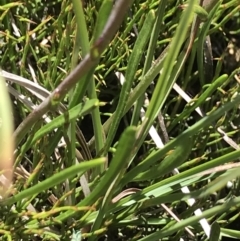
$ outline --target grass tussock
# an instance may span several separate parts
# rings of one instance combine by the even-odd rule
[[[142,241],[163,240],[222,240],[239,239],[239,208],[240,204],[239,183],[239,133],[239,87],[240,79],[239,0],[213,1],[212,5],[197,6],[198,1],[138,0],[42,1],[32,0],[28,1],[2,1],[0,8],[0,82],[0,140],[1,176],[0,228],[1,240],[68,240],[72,241],[89,240],[138,240]],[[10,95],[12,108],[6,106]],[[14,163],[6,162],[14,157]],[[13,178],[9,174],[13,169]],[[8,150],[8,157],[3,155]]]

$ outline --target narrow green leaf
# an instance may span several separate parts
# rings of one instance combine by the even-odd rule
[[[154,11],[150,11],[146,18],[146,19],[137,39],[128,63],[126,75],[126,79],[123,85],[121,92],[120,97],[117,108],[114,114],[112,122],[107,138],[106,143],[104,147],[104,154],[106,154],[107,153],[110,146],[111,145],[116,132],[124,111],[134,79],[135,74],[142,56],[144,50],[149,39],[152,28],[155,20],[155,16]]]
[[[128,127],[121,137],[118,146],[117,150],[111,163],[109,169],[106,173],[102,180],[96,188],[100,190],[107,190],[103,199],[102,205],[99,211],[96,219],[92,227],[92,232],[93,232],[100,228],[102,224],[104,217],[109,205],[113,195],[117,190],[117,185],[123,174],[127,168],[129,162],[131,157],[131,153],[134,148],[134,144],[136,140],[136,134],[137,128],[133,127]],[[96,238],[93,236],[89,238],[89,241],[92,241]]]
[[[194,11],[202,21],[206,21],[208,18],[208,13],[205,9],[205,8],[202,7],[197,4],[195,5],[194,6]],[[184,10],[188,5],[189,4],[185,4],[180,6],[183,8]]]
[[[201,192],[200,198],[207,196],[221,189],[226,185],[228,181],[231,181],[236,178],[240,176],[240,168],[236,168],[232,170],[230,170],[219,177],[212,182],[208,184],[202,193]]]
[[[99,102],[97,99],[87,100],[84,104],[81,103],[71,109],[67,112],[61,115],[54,119],[49,123],[45,125],[39,130],[36,133],[33,138],[32,143],[32,144],[37,140],[48,133],[57,128],[65,124],[66,123],[68,123],[75,118],[83,116],[87,114],[100,103]]]
[[[237,239],[235,240],[240,239],[240,231],[232,229],[225,228],[221,228],[221,232],[222,236],[231,238],[235,239],[233,238]]]
[[[113,0],[104,0],[98,12],[98,14],[95,27],[94,28],[93,36],[91,42],[94,42],[100,35],[102,31],[103,30],[106,23],[111,12],[113,4]]]
[[[79,38],[76,40],[79,41],[82,49],[82,56],[84,57],[88,52],[90,48],[89,38],[88,33],[87,25],[86,23],[85,16],[83,8],[83,3],[80,1],[76,0],[72,0],[73,5],[73,9],[75,13],[76,18],[77,30]]]
[[[187,138],[182,140],[172,153],[167,156],[167,157],[158,164],[156,164],[149,169],[145,170],[143,168],[136,177],[133,177],[133,180],[136,181],[149,180],[154,179],[158,177],[160,177],[170,172],[175,168],[176,168],[182,164],[188,157],[192,149],[193,143],[193,139],[191,138]],[[134,167],[132,170],[134,171]]]
[[[209,209],[203,212],[203,214],[199,216],[193,216],[184,220],[182,220],[173,225],[169,228],[165,230],[163,230],[157,231],[147,236],[140,239],[138,240],[141,241],[148,241],[157,240],[161,238],[168,237],[175,232],[179,231],[180,230],[189,225],[193,225],[203,218],[207,218],[217,214],[219,213],[223,213],[224,211],[229,210],[232,206],[239,205],[240,201],[240,198],[238,197],[236,198],[234,198],[228,202],[225,203]]]
[[[210,114],[210,115],[203,118],[195,124],[189,128],[172,141],[166,144],[165,147],[159,150],[155,150],[136,167],[130,171],[123,177],[122,182],[126,184],[127,183],[132,180],[133,177],[137,176],[138,173],[141,173],[142,170],[146,170],[147,168],[148,167],[152,165],[164,156],[167,152],[171,150],[176,146],[187,138],[194,135],[203,128],[207,127],[214,121],[221,116],[227,111],[228,111],[236,106],[240,101],[240,95],[237,95],[232,101],[227,103],[220,108]]]
[[[23,200],[25,198],[31,197],[35,195],[56,185],[64,181],[68,178],[74,177],[74,176],[78,174],[81,175],[88,170],[104,163],[107,160],[104,158],[101,158],[89,161],[80,163],[65,169],[60,172],[57,173],[45,180],[25,190],[24,190],[17,194],[7,199],[4,203],[4,204],[11,205],[16,202]]]
[[[146,127],[146,132],[148,132],[151,125],[161,109],[171,89],[171,86],[173,86],[173,79],[168,78],[170,76],[181,47],[185,39],[185,35],[187,34],[188,26],[193,18],[193,13],[194,5],[196,1],[191,1],[188,6],[182,17],[170,46],[169,51],[164,62],[162,74],[160,76],[156,86],[151,100],[146,113],[146,117],[149,118],[149,124],[147,128]]]
[[[199,75],[201,83],[204,83],[208,81],[206,80],[204,80],[204,70],[203,63],[204,57],[203,59],[204,49],[204,42],[208,33],[208,31],[215,15],[220,5],[220,1],[218,4],[216,4],[212,11],[210,13],[207,21],[204,23],[202,28],[198,39],[197,54],[198,67],[199,71]]]
[[[195,101],[195,98],[192,102],[188,103],[188,104],[181,114],[175,118],[174,119],[171,124],[169,128],[170,131],[179,121],[184,119],[188,117],[195,109],[203,104],[207,98],[213,94],[217,89],[219,87],[225,82],[227,81],[228,77],[226,74],[224,74],[212,82],[209,86]]]
[[[211,225],[210,238],[209,236],[209,241],[220,241],[220,236],[221,230],[219,224],[216,222],[215,222]]]
[[[143,82],[143,79],[142,79],[150,68],[154,59],[154,55],[156,48],[157,41],[159,37],[159,33],[160,33],[163,22],[164,14],[166,5],[168,1],[169,0],[162,0],[164,1],[160,1],[156,15],[156,21],[155,21],[148,46],[147,53],[143,69],[142,76],[140,82]],[[138,99],[136,102],[131,120],[131,125],[136,125],[139,121],[141,114],[141,109],[144,103],[145,97],[143,93]],[[160,71],[159,69],[158,74]]]
[[[105,174],[91,193],[91,194],[76,206],[83,206],[86,204],[90,205],[91,204],[92,204],[103,195],[104,195],[110,186],[112,182],[116,177],[120,173],[124,172],[131,157],[130,153],[131,153],[134,147],[134,144],[136,140],[136,130],[138,130],[134,127],[128,127],[124,132],[121,137],[119,141],[118,147],[113,159],[110,164],[109,168],[106,172]],[[75,213],[72,211],[68,211],[58,216],[57,219],[61,221],[73,215]],[[96,224],[95,223],[94,229],[97,227],[102,223],[103,213],[101,212]],[[110,197],[115,192],[111,188],[111,192],[108,194],[110,199]],[[120,174],[119,179],[121,176]]]

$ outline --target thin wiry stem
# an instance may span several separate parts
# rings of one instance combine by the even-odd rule
[[[118,0],[115,4],[104,29],[101,35],[92,46],[90,53],[86,55],[79,65],[69,74],[49,96],[35,109],[31,112],[28,116],[18,127],[15,131],[14,134],[16,145],[18,145],[29,130],[45,113],[54,108],[56,108],[57,104],[62,100],[69,91],[69,90],[75,86],[79,79],[89,72],[89,70],[95,66],[98,62],[99,58],[101,54],[107,47],[109,43],[114,36],[121,24],[123,20],[125,15],[133,1],[134,0]]]

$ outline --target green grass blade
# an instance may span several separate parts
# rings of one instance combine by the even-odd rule
[[[87,26],[84,13],[83,6],[82,2],[77,0],[72,0],[73,5],[73,9],[75,13],[77,27],[77,31],[79,32],[77,41],[81,42],[80,43],[82,54],[83,58],[89,52],[90,46],[88,33]]]
[[[87,114],[94,108],[99,104],[98,100],[94,99],[90,100],[89,100],[84,104],[79,104],[71,109],[67,112],[59,116],[54,119],[49,123],[45,125],[39,130],[35,133],[34,138],[33,136],[32,144],[37,140],[48,133],[56,128],[60,127],[65,124],[70,122],[72,120],[85,115]]]
[[[130,170],[124,177],[121,181],[126,184],[126,183],[131,181],[133,177],[135,177],[141,172],[146,170],[152,165],[164,156],[167,152],[171,150],[180,143],[185,143],[186,139],[196,134],[202,129],[207,127],[218,118],[222,116],[227,111],[233,108],[239,103],[240,99],[240,95],[239,95],[232,100],[233,101],[226,104],[219,109],[211,113],[210,115],[203,118],[195,124],[189,128],[177,137],[177,138],[170,142],[163,148],[159,150],[155,151],[152,152],[148,157],[135,167]]]
[[[185,162],[191,152],[193,144],[193,138],[187,138],[177,146],[175,150],[174,150],[158,164],[151,167],[146,171],[144,173],[143,169],[142,172],[135,177],[133,177],[133,181],[137,181],[150,180],[156,178],[158,178],[170,172],[175,168],[179,167],[181,164]]]
[[[70,178],[73,177],[78,174],[82,175],[85,172],[90,169],[95,167],[96,165],[100,165],[107,160],[104,159],[106,158],[101,158],[94,160],[77,164],[68,168],[67,168],[60,172],[55,174],[47,179],[25,190],[24,190],[10,198],[6,200],[6,204],[8,205],[12,205],[13,203],[21,201],[25,198],[31,197],[58,184],[66,180],[66,178]]]
[[[195,100],[194,100],[188,104],[181,114],[174,119],[169,128],[170,131],[179,121],[184,119],[188,117],[195,109],[201,106],[207,98],[213,94],[217,89],[219,87],[227,81],[228,77],[226,74],[224,74],[212,82],[206,90]]]
[[[135,143],[136,139],[136,128],[130,127],[126,129],[120,140],[118,147],[114,157],[110,165],[109,169],[102,180],[96,188],[100,190],[106,190],[102,203],[101,208],[99,209],[97,217],[92,227],[92,232],[98,230],[101,226],[103,222],[105,214],[111,202],[112,197],[117,190],[118,184],[127,167],[131,157],[130,153],[131,153]],[[89,239],[89,241],[92,241],[96,239],[96,237],[92,236]],[[133,145],[129,145],[130,142]]]
[[[113,2],[112,0],[104,0],[99,10],[95,27],[94,28],[93,36],[91,42],[92,43],[98,39],[105,26],[112,10]],[[92,112],[93,127],[94,131],[95,140],[95,145],[96,153],[100,153],[98,152],[103,148],[105,139],[106,139],[101,122],[100,113],[99,108],[95,108]],[[93,76],[90,80],[88,91],[89,98],[97,98],[97,96],[95,82]],[[93,170],[93,175],[92,173],[93,178],[97,176],[103,172],[105,168],[105,166],[101,166]]]
[[[220,237],[221,230],[219,224],[216,222],[214,222],[211,226],[211,230],[209,240],[212,241],[217,241],[221,240]]]
[[[219,1],[210,13],[208,17],[208,20],[204,24],[202,28],[198,39],[197,50],[197,59],[199,68],[199,75],[201,83],[203,84],[208,80],[204,80],[204,70],[203,63],[204,57],[203,59],[204,49],[203,49],[205,38],[206,40],[207,33],[209,29],[215,15],[221,3],[221,1]]]
[[[102,31],[103,30],[106,23],[111,12],[113,4],[113,0],[104,0],[98,12],[98,14],[95,27],[94,26],[93,36],[91,42],[93,43],[100,35]]]
[[[128,127],[122,135],[119,141],[118,147],[114,157],[108,169],[105,174],[94,189],[91,194],[78,204],[77,206],[83,206],[86,204],[92,204],[104,194],[105,194],[108,189],[111,185],[112,181],[118,176],[119,172],[124,172],[127,167],[128,162],[131,161],[128,159],[132,156],[129,155],[134,147],[134,144],[136,140],[136,128],[132,127]],[[69,217],[75,214],[72,210],[68,212],[64,213],[57,217],[58,220],[64,220]],[[102,217],[103,213],[101,212],[97,222],[94,228],[99,226],[101,224],[103,216]],[[108,193],[108,194],[110,198],[113,193],[112,188],[110,193]],[[130,146],[129,143],[133,143]],[[121,176],[120,174],[119,179]]]
[[[133,51],[130,57],[129,62],[127,69],[126,75],[126,79],[123,85],[121,92],[120,97],[117,108],[114,115],[110,129],[108,133],[107,139],[104,148],[104,154],[106,154],[112,142],[123,114],[134,79],[134,76],[138,67],[140,61],[144,50],[149,39],[150,33],[152,29],[154,23],[155,17],[154,11],[150,11],[147,17],[141,30],[134,46]]]
[[[236,198],[234,198],[228,202],[223,204],[209,209],[203,212],[204,213],[200,216],[194,216],[181,221],[173,225],[167,229],[165,230],[156,231],[156,232],[143,238],[139,239],[139,241],[150,241],[169,236],[175,232],[179,231],[180,230],[189,225],[193,225],[203,218],[207,218],[217,214],[217,213],[221,213],[229,209],[234,205],[239,205],[240,201],[240,198],[238,197]]]
[[[193,17],[194,5],[196,1],[190,1],[188,8],[184,12],[172,41],[166,58],[164,62],[163,69],[162,73],[155,88],[151,101],[146,112],[146,117],[149,118],[149,126],[146,131],[148,132],[149,129],[162,107],[171,89],[171,86],[173,86],[172,80],[168,78],[171,74],[174,64],[179,52],[182,45],[185,39],[185,35],[187,34],[188,26],[191,22]]]
[[[163,21],[165,9],[167,2],[167,0],[163,0],[165,1],[160,1],[157,12],[156,16],[157,16],[151,35],[151,36],[148,47],[146,59],[144,65],[142,76],[142,77],[146,75],[147,72],[150,68],[154,59],[154,50],[155,52],[157,42]],[[138,122],[140,117],[140,111],[143,105],[145,97],[143,94],[137,101],[135,106],[134,107],[133,115],[131,121],[131,125],[137,125]]]

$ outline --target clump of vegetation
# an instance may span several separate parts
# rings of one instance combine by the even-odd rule
[[[2,111],[7,98],[5,89],[1,86],[0,107],[0,136],[8,125],[9,129],[5,142],[11,144],[11,121],[15,124],[14,138],[15,144],[14,165],[2,166],[1,182],[4,192],[0,203],[1,217],[0,231],[2,240],[139,240],[143,241],[162,240],[225,240],[240,237],[238,208],[240,204],[239,185],[239,96],[240,71],[239,24],[239,0],[224,1],[206,0],[202,1],[134,0],[44,1],[32,0],[23,2],[3,1],[0,10],[0,47],[1,77],[5,79],[11,98],[13,110]],[[9,188],[11,167],[14,171],[12,183]],[[5,162],[0,154],[1,164]],[[1,154],[4,148],[1,144]]]

